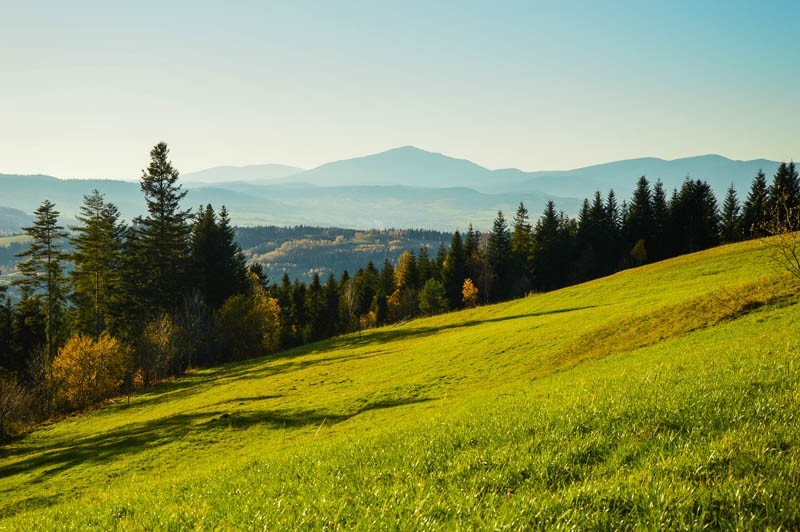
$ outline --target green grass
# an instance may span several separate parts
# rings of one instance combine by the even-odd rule
[[[742,243],[628,271],[590,283],[513,302],[419,320],[311,345],[270,358],[198,371],[131,400],[42,426],[0,453],[0,529],[68,528],[131,529],[226,528],[514,528],[537,526],[573,528],[799,528],[800,524],[800,339],[797,334],[800,309],[791,283],[774,273],[759,243]]]

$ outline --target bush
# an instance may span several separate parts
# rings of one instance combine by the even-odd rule
[[[0,376],[0,443],[6,441],[15,434],[18,425],[32,417],[33,405],[31,394],[22,386],[16,382],[13,378]]]
[[[55,385],[56,400],[59,405],[69,408],[82,408],[97,403],[120,393],[126,376],[133,370],[133,354],[130,348],[113,337],[105,333],[97,339],[80,334],[72,337],[59,351],[52,364],[51,375]]]
[[[137,346],[137,365],[141,369],[143,380],[145,386],[154,381],[160,380],[168,376],[180,373],[187,368],[181,366],[181,360],[179,347],[181,334],[180,329],[168,314],[165,313],[147,324],[139,338]]]

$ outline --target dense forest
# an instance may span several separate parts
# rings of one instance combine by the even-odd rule
[[[522,203],[510,221],[499,211],[490,232],[456,231],[448,243],[403,252],[396,261],[368,262],[355,271],[302,282],[285,275],[273,280],[259,261],[248,261],[239,243],[263,242],[267,231],[291,231],[272,228],[239,229],[238,240],[226,209],[207,205],[193,213],[180,207],[184,193],[164,142],[154,147],[140,183],[148,214],[123,224],[118,209],[96,190],[85,197],[77,225],[68,229],[59,224],[59,212],[51,201],[43,201],[26,232],[32,241],[19,255],[15,284],[22,297],[14,304],[8,296],[0,308],[0,438],[10,434],[15,423],[91,406],[115,395],[125,394],[196,367],[253,357],[340,334],[548,290],[596,278],[626,268],[718,245],[795,228],[793,211],[800,202],[800,182],[794,163],[782,164],[770,182],[759,172],[743,202],[731,186],[720,207],[708,183],[687,178],[680,188],[667,193],[659,180],[652,183],[642,176],[631,199],[619,202],[612,190],[585,200],[577,220],[564,215],[552,201],[534,223]],[[419,238],[441,240],[442,233],[420,231]]]

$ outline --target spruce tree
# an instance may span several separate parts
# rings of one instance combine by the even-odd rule
[[[499,211],[493,223],[493,227],[488,239],[488,261],[491,272],[490,291],[489,297],[494,300],[504,300],[510,295],[510,276],[513,257],[511,243],[511,236],[503,212]]]
[[[44,311],[45,324],[46,364],[50,363],[54,358],[63,330],[66,306],[66,280],[63,273],[63,262],[66,256],[62,249],[64,239],[69,235],[58,222],[59,213],[52,202],[46,199],[34,213],[35,217],[32,226],[23,228],[26,234],[33,239],[29,249],[17,255],[24,260],[16,266],[21,277],[12,283],[21,289],[23,300],[40,300]]]
[[[462,304],[461,292],[466,274],[466,258],[463,244],[460,232],[456,230],[450,244],[450,248],[445,260],[442,273],[442,277],[447,300],[450,308],[459,308]]]
[[[752,183],[750,191],[744,203],[742,211],[742,229],[746,238],[753,238],[761,236],[765,233],[765,225],[768,219],[768,194],[769,194],[766,177],[763,171],[759,170]]]
[[[738,242],[742,237],[740,209],[741,210],[734,186],[731,184],[727,191],[723,206],[720,223],[721,237],[721,241],[724,243]]]
[[[186,193],[178,183],[179,173],[168,159],[169,150],[165,142],[161,142],[150,151],[151,163],[143,172],[140,185],[145,197],[148,215],[136,218],[132,252],[134,263],[129,271],[137,277],[132,280],[137,286],[136,294],[141,312],[151,315],[161,311],[171,311],[177,306],[188,289],[190,258],[190,211],[181,209],[180,203]]]
[[[512,257],[512,294],[519,295],[523,294],[529,289],[532,276],[533,237],[532,228],[527,209],[521,201],[514,216],[511,238]]]
[[[76,324],[79,330],[98,336],[108,327],[112,328],[119,316],[122,251],[126,228],[120,220],[120,215],[116,206],[104,201],[104,195],[94,189],[92,194],[84,197],[84,201],[77,218],[79,225],[72,227],[73,233],[70,239],[73,250],[71,257],[74,267],[70,275],[73,291],[71,299],[75,308]]]

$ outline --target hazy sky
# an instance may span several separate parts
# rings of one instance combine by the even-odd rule
[[[494,1],[210,2],[0,1],[0,173],[43,173],[64,177],[138,178],[154,142],[167,140],[175,165],[184,172],[225,164],[281,163],[305,167],[409,144],[474,161],[490,168],[561,169],[638,156],[679,157],[713,152],[742,160],[763,157],[779,160],[800,157],[800,1],[656,1],[512,2]]]

